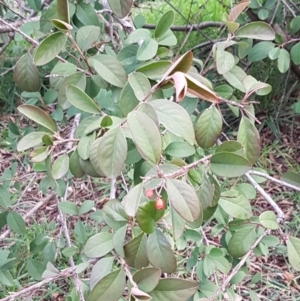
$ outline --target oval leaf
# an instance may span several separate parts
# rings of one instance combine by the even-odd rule
[[[61,51],[64,47],[66,43],[67,39],[67,35],[64,34],[60,32],[56,32],[48,37],[44,40],[41,43],[37,48],[34,55],[34,63],[38,66],[44,65],[46,64],[55,58]]]
[[[300,271],[300,239],[293,237],[289,237],[289,239],[287,242],[287,247],[288,257],[289,261],[292,266],[296,271]]]
[[[164,14],[160,19],[157,24],[154,34],[155,38],[161,38],[169,29],[172,24],[173,24],[175,16],[174,12],[171,10],[164,13]]]
[[[42,145],[42,138],[49,133],[43,132],[32,132],[25,136],[18,142],[17,147],[17,151],[21,152],[31,148],[34,147],[36,147]]]
[[[263,40],[274,40],[275,38],[275,33],[271,26],[264,22],[258,21],[256,22],[252,22],[243,26],[235,32],[235,36],[241,38],[245,38]]]
[[[147,250],[150,263],[155,267],[160,268],[162,272],[167,273],[172,273],[176,271],[177,265],[176,259],[174,254],[171,248],[171,246],[167,239],[159,229],[155,229],[153,233],[149,235],[147,243]]]
[[[113,248],[112,237],[113,239],[113,234],[105,232],[101,233],[99,233],[89,238],[86,243],[83,250],[84,254],[89,257],[95,257],[93,258],[101,257],[105,255],[110,252]]]
[[[289,52],[285,49],[281,49],[280,52],[277,63],[278,69],[281,73],[284,73],[289,69],[290,65],[290,56]]]
[[[143,291],[147,293],[151,292],[157,285],[159,281],[161,273],[161,269],[156,268],[148,267],[150,268],[145,268],[136,272],[133,276],[133,280],[137,283],[138,287]]]
[[[122,18],[126,17],[129,13],[133,4],[133,0],[108,0],[109,5],[111,9],[116,16],[120,18]]]
[[[229,52],[219,49],[218,49],[216,53],[216,62],[217,70],[219,74],[223,74],[230,71],[233,68],[235,64],[235,60],[233,55]]]
[[[13,77],[16,84],[21,90],[29,92],[35,92],[40,90],[41,82],[38,70],[36,66],[34,65],[31,54],[27,53],[20,58],[16,64],[13,73]]]
[[[276,217],[274,212],[272,211],[265,211],[259,215],[259,220],[262,226],[268,229],[275,230],[279,228],[279,226],[276,220]]]
[[[22,105],[18,107],[18,110],[19,112],[35,122],[52,131],[53,132],[55,132],[57,128],[56,129],[56,125],[54,122],[47,113],[46,113],[41,109],[32,105]]]
[[[137,149],[140,154],[149,164],[154,165],[158,163],[160,159],[162,152],[162,143],[160,133],[155,123],[149,116],[142,112],[138,111],[133,111],[128,114],[127,121],[130,132],[132,136]]]
[[[69,168],[69,158],[67,154],[63,154],[55,160],[52,166],[52,175],[54,179],[59,179],[61,178],[68,172]]]
[[[138,184],[130,190],[128,194],[123,198],[122,203],[123,206],[125,211],[128,216],[134,217],[137,211],[143,191],[143,187],[142,184]]]

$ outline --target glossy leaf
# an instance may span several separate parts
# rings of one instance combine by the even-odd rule
[[[189,185],[183,181],[174,179],[175,180],[167,180],[166,186],[168,197],[170,204],[183,219],[187,221],[192,222],[196,220],[199,216],[201,211],[201,207],[200,202],[193,188]]]
[[[99,163],[100,168],[103,172],[108,178],[115,179],[121,172],[123,168],[126,159],[127,153],[127,143],[122,129],[118,125],[118,127],[113,128],[106,132],[101,138],[97,151],[97,159]]]
[[[271,26],[264,22],[258,21],[256,22],[252,22],[245,25],[240,28],[235,32],[235,36],[241,38],[245,38],[261,40],[270,40],[270,41],[275,39],[275,33]]]
[[[277,230],[279,227],[278,222],[277,224],[275,213],[272,211],[265,211],[259,215],[259,220],[262,226],[268,229],[275,230]]]
[[[157,210],[155,206],[155,202],[154,201],[151,201],[144,203],[138,208],[136,216],[137,221],[140,227],[145,233],[150,234],[154,231],[154,227],[156,222],[162,218],[164,214],[164,210]]]
[[[300,239],[299,239],[295,237],[289,237],[288,241],[287,242],[287,247],[288,259],[291,265],[296,271],[300,271]]]
[[[234,257],[240,258],[241,257],[245,255],[250,249],[256,240],[255,225],[249,225],[249,226],[235,232],[230,240],[228,244],[228,250],[230,254]]]
[[[69,165],[70,171],[75,177],[79,178],[83,177],[85,173],[84,172],[80,165],[79,160],[80,158],[76,149],[72,154],[70,158]]]
[[[114,57],[110,55],[104,54],[100,54],[95,56],[88,59],[88,63],[93,67],[99,76],[109,83],[117,87],[123,88],[127,80],[127,77],[124,69],[121,63]]]
[[[173,23],[175,16],[174,11],[170,10],[163,14],[163,15],[159,20],[156,26],[154,34],[155,38],[160,38],[168,31],[170,27]]]
[[[156,287],[153,291],[149,293],[152,297],[154,301],[165,301],[169,300],[176,301],[185,301],[189,299],[190,297],[194,295],[198,288],[198,282],[194,281],[186,280],[178,278],[168,278],[166,279],[161,279]]]
[[[157,268],[149,267],[150,268],[145,268],[138,271],[133,275],[133,279],[138,286],[141,290],[147,293],[151,292],[157,285],[159,283],[161,272],[161,270]]]
[[[143,158],[150,164],[154,165],[158,163],[160,159],[162,152],[162,143],[160,134],[158,129],[155,123],[149,116],[142,112],[138,111],[134,111],[129,113],[127,119],[128,126],[134,142],[138,151]]]
[[[143,189],[142,184],[139,184],[130,189],[127,195],[123,198],[122,203],[124,209],[128,216],[134,217],[135,216],[143,193]]]
[[[34,55],[34,63],[38,66],[44,65],[50,62],[51,61],[61,52],[65,45],[67,40],[67,35],[64,34],[60,32],[57,32],[52,34],[45,39],[41,43],[37,48]]]
[[[99,19],[95,10],[90,4],[83,3],[79,3],[76,7],[76,16],[79,21],[84,25],[90,25],[99,26]]]
[[[251,206],[247,198],[239,192],[235,191],[231,191],[223,192],[220,199],[218,203],[226,213],[235,218],[244,220],[250,218],[252,215],[252,211]]]
[[[217,148],[215,152],[217,153],[220,152],[230,152],[235,153],[239,155],[244,155],[245,150],[244,149],[243,145],[239,142],[235,141],[226,141],[217,147]]]
[[[155,267],[160,269],[164,273],[172,273],[176,271],[177,265],[175,256],[171,248],[171,246],[167,239],[159,229],[155,229],[153,233],[149,235],[147,243],[147,251],[149,260],[151,264]]]
[[[292,34],[293,34],[297,33],[300,29],[300,16],[297,16],[293,18],[290,23],[290,30]]]
[[[144,233],[140,233],[140,234],[124,245],[125,256],[125,260],[128,265],[137,269],[140,269],[144,267],[148,266],[149,262],[147,251],[147,239]]]
[[[83,251],[86,256],[93,258],[101,257],[105,255],[110,252],[113,248],[112,239],[113,235],[110,233],[106,232],[102,232],[95,235],[94,235],[88,239],[84,247]]]
[[[61,178],[68,172],[69,168],[69,158],[67,154],[62,154],[64,155],[59,156],[54,162],[52,166],[52,175],[54,179],[59,179]]]
[[[281,73],[286,73],[290,66],[290,56],[289,52],[285,49],[284,48],[280,50],[280,52],[277,63],[278,69]]]
[[[228,83],[235,88],[244,93],[246,92],[244,85],[243,86],[242,81],[246,78],[247,74],[241,68],[237,66],[234,66],[230,71],[224,74],[223,75],[223,76]]]
[[[235,64],[235,60],[232,54],[231,53],[220,49],[221,50],[217,50],[216,55],[216,62],[217,70],[219,74],[223,74],[230,71],[234,66]]]
[[[73,29],[72,25],[69,24],[69,23],[62,21],[58,19],[52,19],[51,22],[53,26],[62,32],[65,33],[72,30]]]
[[[154,80],[157,79],[161,78],[166,71],[170,68],[171,63],[170,61],[166,61],[160,60],[162,61],[156,61],[148,63],[138,68],[136,71],[142,73],[147,77]]]
[[[192,145],[194,145],[195,137],[194,131],[193,129],[193,125],[189,116],[185,109],[179,105],[170,101],[162,99],[158,99],[150,102],[150,104],[157,112],[159,121],[164,127],[177,136],[181,137],[185,140]]]
[[[248,52],[248,58],[250,62],[253,62],[260,61],[268,57],[270,52],[274,49],[275,45],[274,43],[266,41],[262,41],[254,45]]]
[[[201,148],[209,148],[213,146],[216,142],[220,135],[222,131],[223,120],[221,114],[218,109],[214,106],[210,106],[208,109],[204,110],[200,116],[197,120],[195,124],[195,132],[196,140],[198,144]]]
[[[30,92],[34,92],[39,91],[41,86],[41,82],[38,70],[36,66],[34,65],[32,57],[30,53],[27,53],[20,58],[16,64],[13,71],[13,75],[14,81],[19,88],[24,91]]]
[[[122,295],[125,288],[126,280],[126,275],[123,269],[119,269],[110,273],[100,280],[94,287],[90,293],[87,299],[87,301],[108,301],[106,300],[114,301],[118,301],[119,299]]]
[[[17,108],[19,112],[35,122],[39,124],[53,132],[55,132],[57,128],[56,129],[56,125],[49,115],[41,109],[32,105],[21,105]]]
[[[117,17],[122,18],[126,17],[129,13],[133,4],[134,1],[132,0],[108,0],[108,3],[110,7],[113,12]]]
[[[170,143],[165,150],[165,153],[173,157],[181,158],[188,157],[194,155],[196,151],[195,148],[186,142],[182,141],[175,141],[171,143]]]
[[[237,141],[241,143],[245,149],[245,156],[252,165],[255,164],[260,155],[260,150],[261,150],[259,133],[255,126],[248,118],[244,117],[242,117],[239,128],[238,132]]]
[[[128,81],[136,97],[139,101],[145,101],[147,96],[149,96],[149,91],[150,93],[151,86],[149,81],[145,75],[139,72],[135,72],[135,73],[130,74],[128,78]]]
[[[212,171],[217,175],[223,177],[238,177],[244,174],[250,170],[251,169],[251,165],[249,161],[245,158],[241,156],[234,153],[222,152],[220,152],[213,155],[210,161],[211,162],[210,166]]]

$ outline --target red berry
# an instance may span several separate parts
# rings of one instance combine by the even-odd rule
[[[161,198],[157,198],[155,201],[155,207],[157,210],[161,210],[164,209],[164,202]]]
[[[145,196],[148,198],[152,198],[154,195],[154,191],[151,189],[146,189],[145,192]]]

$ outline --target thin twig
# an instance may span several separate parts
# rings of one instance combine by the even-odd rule
[[[116,197],[116,179],[111,179],[110,192],[110,199],[115,199]]]
[[[251,175],[256,175],[267,179],[271,181],[281,185],[292,189],[298,191],[300,191],[300,187],[298,187],[294,185],[288,183],[282,180],[280,180],[268,175],[269,174],[264,174],[264,173],[252,170],[248,172]]]
[[[248,171],[245,175],[248,180],[253,186],[265,199],[271,206],[277,214],[278,222],[280,222],[284,220],[285,218],[285,216],[282,210],[270,196],[268,193],[266,193],[264,189],[252,178],[250,173]]]
[[[270,233],[270,230],[266,230],[255,242],[251,247],[248,252],[244,255],[240,261],[234,268],[228,276],[227,276],[219,287],[213,294],[209,299],[209,300],[214,301],[216,300],[216,298],[221,291],[225,291],[226,288],[230,281],[234,276],[241,268],[245,263],[252,253],[253,251],[263,238]]]

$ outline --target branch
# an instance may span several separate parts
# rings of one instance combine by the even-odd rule
[[[273,177],[268,175],[269,174],[264,174],[264,173],[252,170],[248,172],[251,175],[256,175],[267,179],[271,181],[281,185],[292,189],[298,191],[300,191],[300,188],[294,185],[293,185],[281,180],[279,180]]]
[[[225,279],[219,287],[213,294],[209,299],[210,301],[214,301],[220,292],[225,290],[230,281],[233,277],[241,268],[245,263],[250,255],[251,255],[253,251],[263,238],[270,233],[270,230],[266,230],[255,242],[251,247],[247,253],[243,256],[241,260],[234,268],[231,272]]]
[[[285,218],[285,216],[283,212],[279,206],[277,204],[270,196],[269,194],[265,192],[263,188],[251,177],[250,172],[247,172],[245,175],[248,180],[253,186],[265,199],[272,207],[277,214],[278,223],[284,220]]]
[[[219,28],[223,26],[225,24],[222,22],[217,22],[208,21],[197,24],[195,24],[180,26],[172,26],[169,28],[173,31],[187,32],[192,31],[196,31],[207,28],[214,27]],[[154,24],[145,24],[144,23],[143,28],[149,29],[153,29],[153,31],[156,27],[156,25]]]

